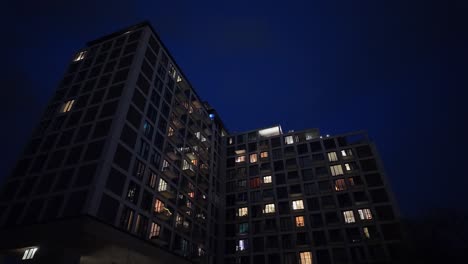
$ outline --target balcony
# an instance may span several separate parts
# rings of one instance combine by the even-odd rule
[[[192,118],[196,120],[197,120],[197,121],[202,119],[202,114],[198,111],[193,111],[191,114]]]
[[[166,154],[170,159],[174,161],[179,159],[180,158],[179,153],[175,150],[168,150],[167,149]]]
[[[258,147],[259,150],[268,150],[269,148],[268,144],[259,144]]]
[[[201,142],[205,148],[207,148],[211,146],[211,144],[209,140],[207,139],[203,140],[205,141],[201,141]]]
[[[174,109],[174,112],[178,114],[177,115],[181,116],[182,115],[186,113],[186,109],[181,105],[177,105]]]
[[[211,128],[205,128],[204,131],[205,134],[209,136],[213,135],[212,134],[212,132]]]
[[[177,134],[173,134],[173,135],[168,137],[171,142],[176,145],[179,145],[183,143],[183,139]]]
[[[200,169],[200,170],[203,174],[208,175],[209,173],[209,166],[206,164],[201,164]]]
[[[194,136],[190,136],[189,140],[188,138],[188,143],[192,146],[197,146],[199,142],[199,140]]]
[[[171,211],[167,208],[165,207],[159,212],[155,212],[156,217],[162,220],[166,221],[170,219],[172,215]]]
[[[164,197],[168,199],[171,199],[175,197],[175,193],[171,190],[168,188],[164,190],[159,190],[159,193]]]
[[[192,164],[185,164],[183,168],[184,173],[189,176],[192,177],[196,175],[196,170],[194,165]]]
[[[177,118],[173,118],[171,121],[174,126],[179,129],[184,127],[184,124]]]
[[[177,226],[176,224],[176,229],[182,232],[187,233],[190,231],[190,227],[189,225],[179,224]]]
[[[151,242],[160,246],[167,246],[168,244],[168,243],[164,238],[160,237],[152,237],[150,240]]]
[[[187,98],[185,94],[181,91],[177,91],[176,94],[175,93],[177,99],[182,102],[186,100]]]
[[[163,173],[166,177],[170,179],[174,179],[177,178],[177,174],[171,169],[168,167],[167,167],[163,169]]]

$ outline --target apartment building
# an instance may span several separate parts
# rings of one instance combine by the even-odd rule
[[[277,126],[240,133],[229,133],[216,111],[197,94],[149,23],[144,22],[92,41],[74,54],[66,71],[11,175],[7,178],[0,192],[0,263],[205,263],[209,264],[220,263],[388,263],[396,251],[399,239],[398,215],[374,145],[363,133],[321,137],[317,129],[285,133]]]

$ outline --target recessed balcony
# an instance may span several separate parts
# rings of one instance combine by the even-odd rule
[[[177,174],[171,169],[168,167],[163,170],[163,174],[168,178],[171,179],[173,179],[177,178]]]
[[[168,188],[164,190],[160,190],[159,193],[163,196],[168,199],[171,199],[175,197],[175,193],[171,190]]]
[[[157,212],[155,213],[156,217],[162,220],[166,221],[170,219],[172,215],[171,211],[168,209],[164,207],[160,212]]]

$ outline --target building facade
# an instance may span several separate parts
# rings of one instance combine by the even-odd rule
[[[7,178],[0,194],[0,249],[4,263],[197,263],[350,263],[387,263],[399,238],[398,217],[374,147],[366,138],[353,142],[348,135],[321,138],[317,129],[283,134],[279,126],[230,135],[215,110],[202,100],[185,77],[151,26],[145,22],[92,41],[76,53],[11,176]]]

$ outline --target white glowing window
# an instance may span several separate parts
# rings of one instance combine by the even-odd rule
[[[345,165],[345,170],[348,171],[352,171],[353,169],[353,168],[352,164],[347,163],[343,165]]]
[[[250,154],[250,163],[256,163],[258,160],[258,155],[256,154]]]
[[[336,161],[338,160],[336,152],[329,152],[328,155],[328,159],[331,163],[332,161]]]
[[[61,114],[62,113],[69,112],[71,110],[74,103],[74,100],[70,100],[66,102],[65,102],[60,109]]]
[[[22,258],[22,260],[33,259],[35,254],[38,249],[37,247],[33,247],[35,248],[30,248],[26,249]]]
[[[261,152],[260,154],[260,158],[264,159],[262,158],[268,158],[268,152],[264,151],[266,152]]]
[[[163,160],[162,167],[161,171],[164,171],[168,169],[170,165],[168,161],[167,160]]]
[[[371,210],[367,208],[363,209],[358,209],[358,212],[361,220],[372,220],[373,217],[372,216]]]
[[[304,209],[304,207],[303,200],[296,200],[292,202],[292,206],[293,210],[300,210]]]
[[[348,210],[350,211],[343,211],[343,216],[346,224],[347,223],[355,223],[355,219],[354,214],[352,210]]]
[[[296,215],[295,220],[296,227],[303,227],[305,226],[304,217],[305,216],[297,216]]]
[[[263,213],[274,213],[275,211],[275,204],[266,204],[264,208]]]
[[[341,165],[332,165],[334,166],[330,166],[331,174],[334,176],[342,175],[343,174],[343,170]]]
[[[153,222],[152,221],[149,237],[150,239],[154,238],[159,237],[161,228],[161,226]]]
[[[77,54],[75,56],[73,60],[75,62],[83,60],[85,58],[87,51],[82,51]]]
[[[348,157],[353,155],[353,154],[351,149],[347,149],[345,150],[341,150],[341,156],[344,157]]]
[[[310,252],[300,252],[300,264],[312,264],[312,253]]]
[[[238,216],[242,217],[243,216],[247,216],[248,214],[248,208],[246,207],[242,207],[244,208],[239,208],[238,211]]]
[[[235,162],[238,163],[245,162],[245,156],[239,156],[235,158]]]
[[[363,231],[364,235],[366,238],[370,238],[370,235],[368,227],[363,227]]]
[[[285,144],[290,145],[288,144],[292,144],[294,143],[294,139],[293,136],[287,136],[283,139],[285,140]]]
[[[159,182],[158,187],[158,191],[167,191],[168,189],[168,185],[166,181],[162,179],[160,179]]]
[[[236,251],[243,251],[248,249],[248,240],[246,239],[242,239],[244,240],[239,240],[237,245],[236,246]]]
[[[168,136],[170,137],[174,135],[175,130],[173,128],[169,126],[168,131]]]
[[[233,138],[231,137],[229,138],[228,139],[228,145],[232,145],[233,143]]]
[[[263,182],[266,183],[272,183],[272,176],[264,176],[263,178]]]

